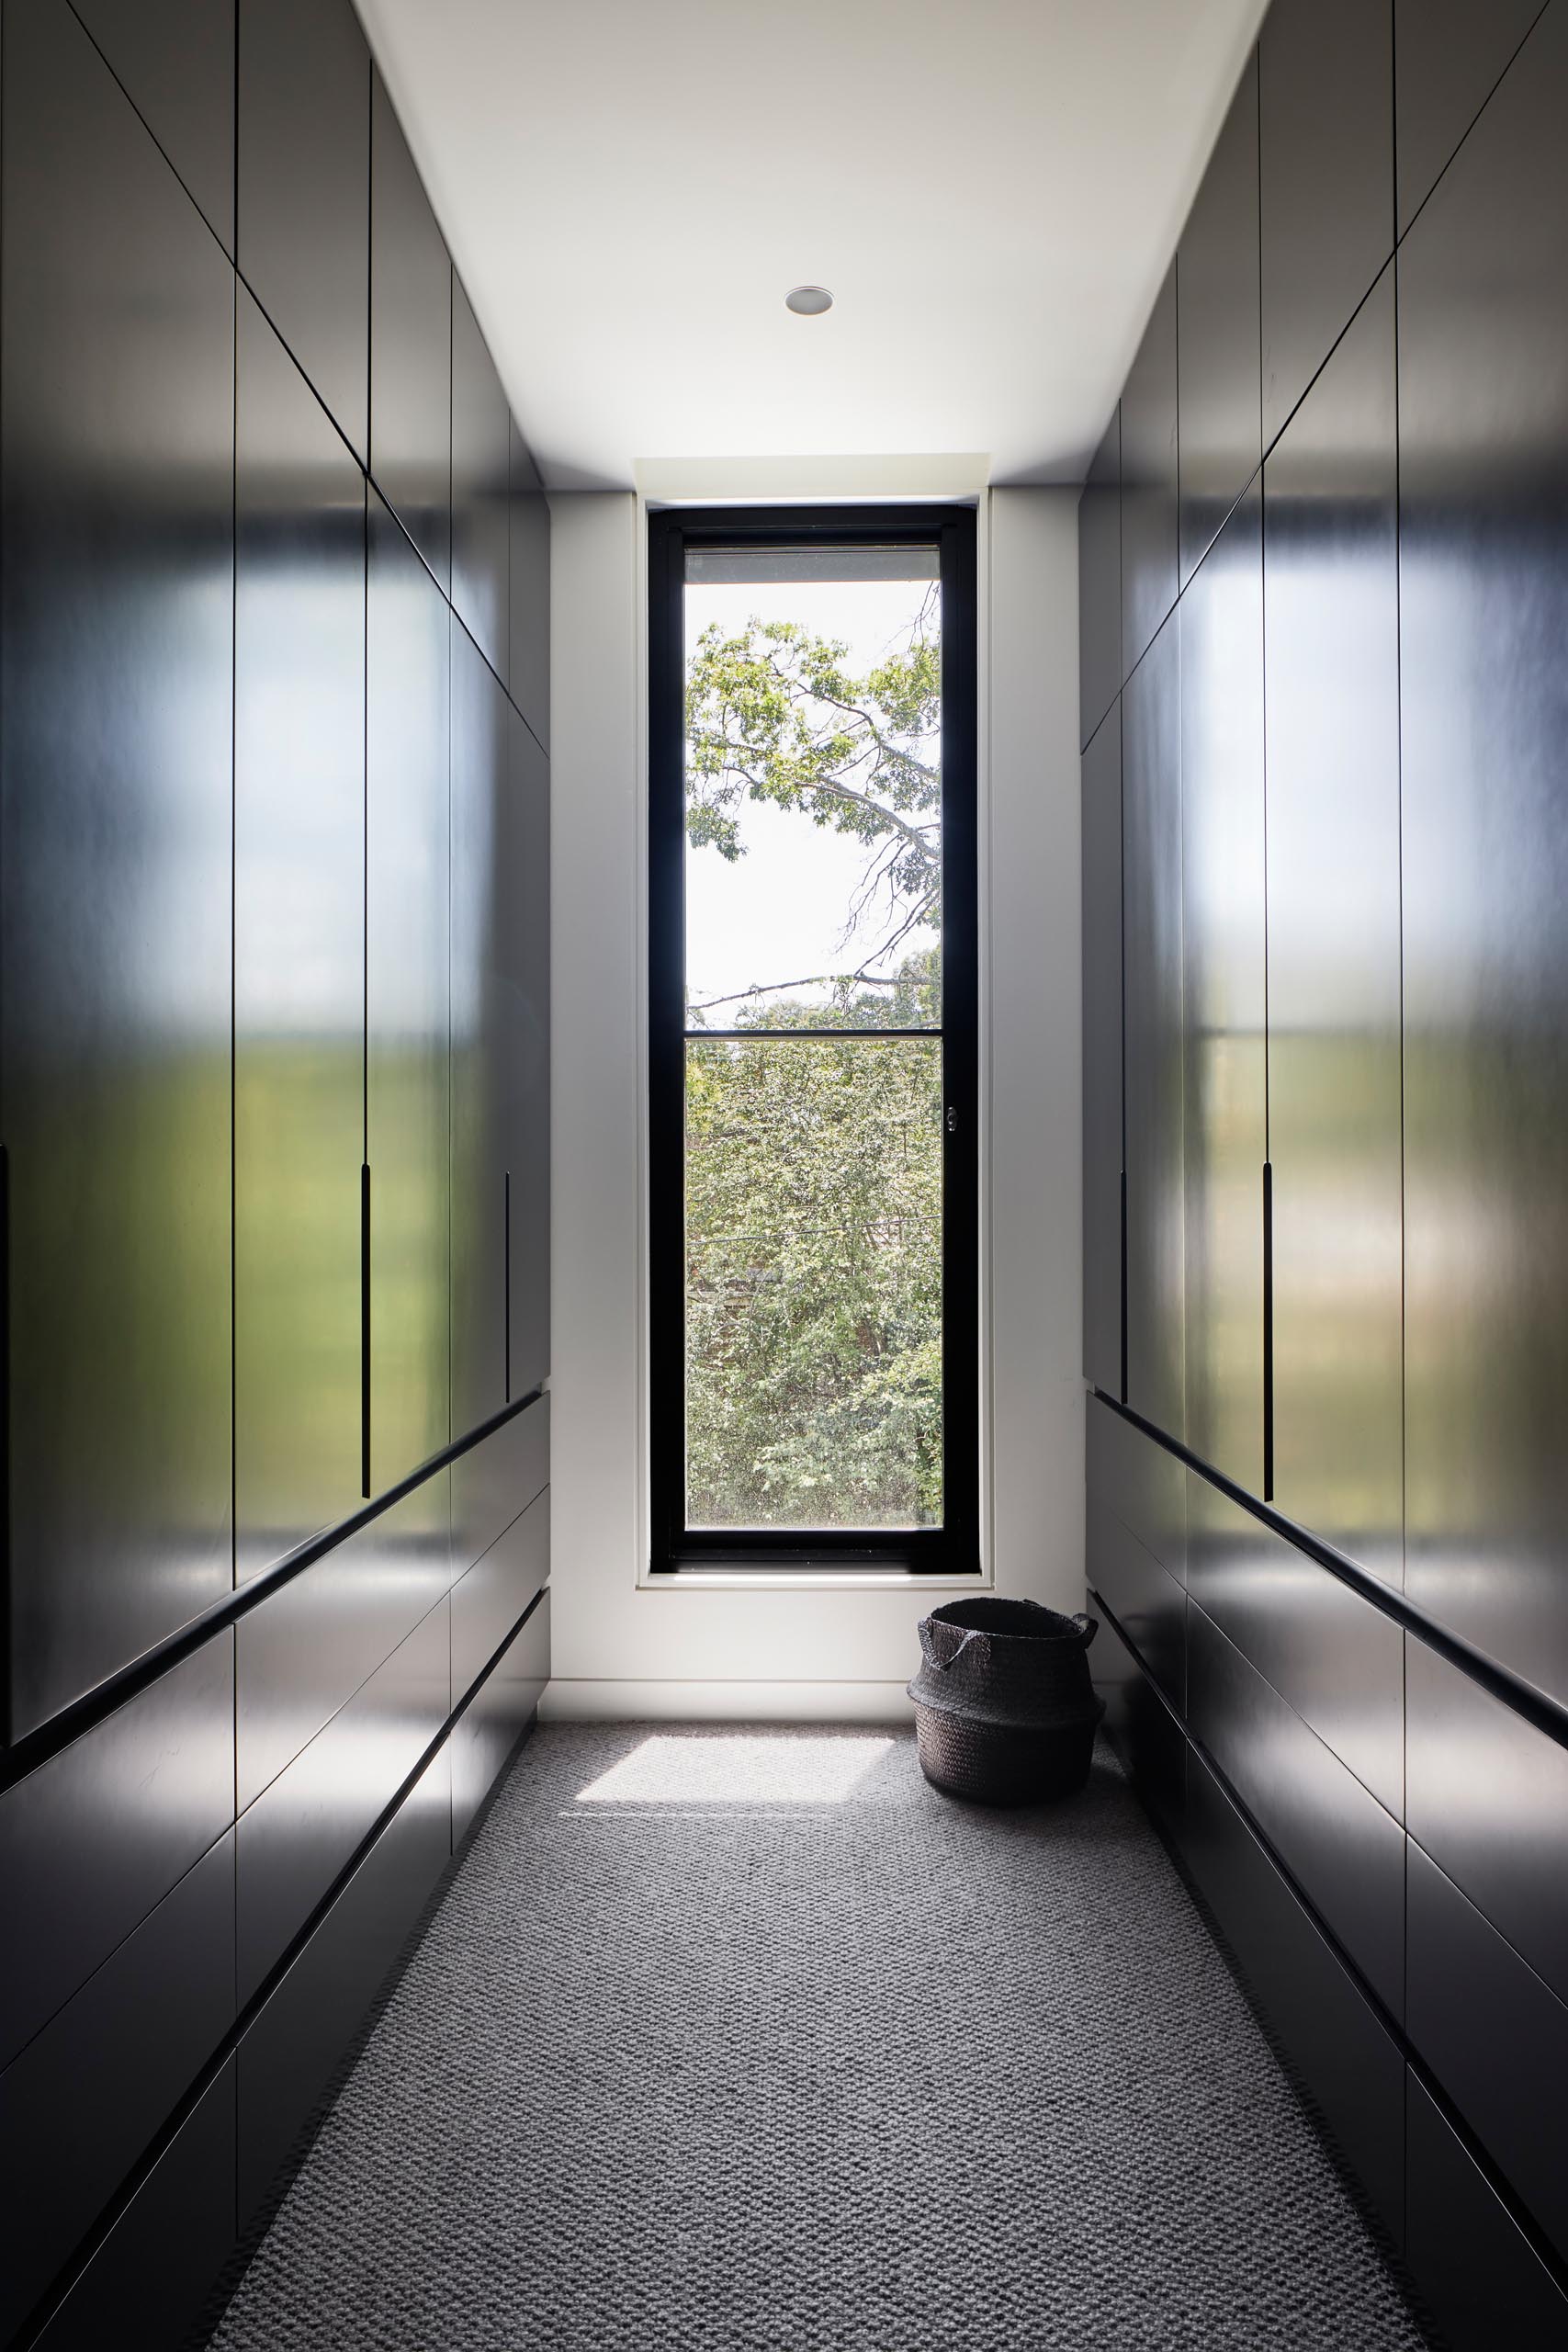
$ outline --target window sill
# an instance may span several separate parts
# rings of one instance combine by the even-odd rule
[[[750,1590],[821,1592],[825,1590],[959,1592],[990,1589],[994,1579],[982,1567],[967,1574],[855,1568],[784,1569],[734,1567],[690,1568],[659,1571],[645,1567],[637,1578],[638,1590],[678,1591]]]

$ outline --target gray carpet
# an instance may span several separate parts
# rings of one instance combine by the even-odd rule
[[[220,2352],[369,2347],[405,2352],[1418,2352],[1421,2339],[1164,1852],[1108,1754],[1082,1800],[1051,1812],[987,1815],[957,1806],[925,1787],[908,1737],[873,1733],[551,1726],[525,1749],[243,2280],[213,2340]]]

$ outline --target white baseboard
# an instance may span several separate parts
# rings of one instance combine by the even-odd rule
[[[691,1721],[791,1723],[908,1724],[914,1712],[902,1681],[628,1680],[552,1679],[539,1705],[543,1721]]]

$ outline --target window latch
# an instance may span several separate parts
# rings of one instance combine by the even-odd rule
[[[946,1114],[946,1129],[949,1135],[956,1134],[958,1122],[956,1107],[949,1105]]]

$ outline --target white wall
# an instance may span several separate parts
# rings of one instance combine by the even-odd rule
[[[933,1601],[933,1580],[646,1577],[643,1087],[644,597],[642,508],[632,494],[605,492],[553,498],[552,736],[554,1076],[553,1678],[545,1713],[874,1720],[904,1713],[903,1684],[919,1658],[914,1625]],[[1020,489],[987,492],[981,504],[981,831],[986,1400],[985,1567],[998,1589],[1077,1609],[1083,1589],[1082,1390],[1079,1377],[1080,1225],[1079,943],[1076,491]]]

